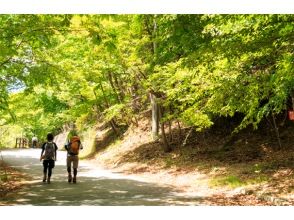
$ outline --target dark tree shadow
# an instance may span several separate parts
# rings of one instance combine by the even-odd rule
[[[10,194],[0,200],[0,204],[5,205],[25,205],[48,206],[78,206],[82,205],[111,206],[125,206],[144,205],[148,206],[165,205],[184,205],[188,204],[199,205],[204,198],[195,196],[182,196],[172,188],[158,185],[159,184],[148,183],[130,179],[126,179],[115,176],[112,178],[96,175],[97,174],[87,176],[90,171],[87,167],[80,167],[80,173],[84,175],[78,177],[78,181],[76,184],[68,183],[64,172],[64,166],[59,165],[54,168],[51,182],[50,184],[41,182],[40,178],[35,176],[33,183],[28,185],[20,190]],[[24,169],[36,169],[33,165],[29,168]]]

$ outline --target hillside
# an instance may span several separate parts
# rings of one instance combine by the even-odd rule
[[[106,168],[116,171],[139,176],[148,181],[171,185],[186,193],[209,196],[208,200],[213,205],[294,205],[293,163],[294,155],[292,140],[294,136],[293,127],[291,123],[280,129],[283,148],[276,150],[277,140],[271,130],[262,129],[255,131],[245,130],[237,135],[233,144],[224,148],[224,144],[229,139],[229,135],[224,135],[223,130],[210,130],[204,133],[192,133],[188,139],[186,146],[174,144],[172,153],[164,153],[159,142],[152,142],[150,132],[150,122],[147,118],[139,121],[140,127],[132,127],[123,134],[119,139],[115,139],[110,143],[111,132],[104,130],[104,135],[98,136],[96,140],[97,154],[92,157],[92,161]],[[186,129],[184,137],[190,129]]]
[[[210,195],[211,204],[265,204],[268,200],[273,204],[293,204],[293,121],[288,120],[288,114],[294,116],[294,93],[293,14],[229,14],[179,14],[89,15],[85,14],[47,15],[40,14],[22,15],[2,14],[0,20],[3,36],[0,41],[0,148],[28,147],[33,137],[37,137],[41,144],[45,141],[48,133],[53,133],[61,150],[64,145],[64,140],[69,130],[78,130],[85,147],[80,156],[84,158],[91,156],[93,162],[116,171],[146,176],[146,180],[170,184],[182,191]]]

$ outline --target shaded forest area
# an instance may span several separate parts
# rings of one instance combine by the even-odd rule
[[[161,167],[175,167],[179,169],[203,169],[206,174],[213,172],[215,182],[211,185],[243,185],[250,181],[271,182],[271,178],[282,179],[281,184],[287,185],[288,194],[293,193],[293,148],[292,142],[293,123],[288,116],[293,111],[294,87],[293,67],[294,63],[294,30],[293,15],[276,15],[0,15],[0,147],[14,147],[16,138],[23,137],[30,139],[35,135],[42,141],[49,131],[58,134],[74,124],[81,133],[96,129],[97,124],[103,124],[111,130],[112,138],[108,138],[108,144],[112,144],[113,137],[118,137],[117,146],[123,151],[123,139],[131,129],[143,132],[139,139],[147,141],[138,146],[136,144],[137,139],[130,138],[130,146],[136,145],[122,157],[118,158],[113,154],[109,154],[112,158],[104,159],[110,163],[143,162],[150,166],[155,163]],[[219,173],[227,175],[218,178]]]

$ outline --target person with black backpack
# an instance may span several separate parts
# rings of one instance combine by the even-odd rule
[[[50,133],[48,134],[47,135],[47,142],[46,142],[42,145],[42,149],[41,154],[40,161],[43,160],[43,175],[44,173],[43,182],[45,182],[50,183],[51,176],[52,174],[52,170],[55,166],[55,162],[57,158],[57,151],[58,147],[57,147],[56,143],[53,142],[54,136]],[[47,172],[48,173],[48,177],[47,174]],[[48,169],[48,172],[47,171]]]

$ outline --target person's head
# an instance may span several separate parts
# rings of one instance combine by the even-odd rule
[[[53,141],[54,137],[52,133],[48,133],[47,136],[47,140],[49,141]]]

